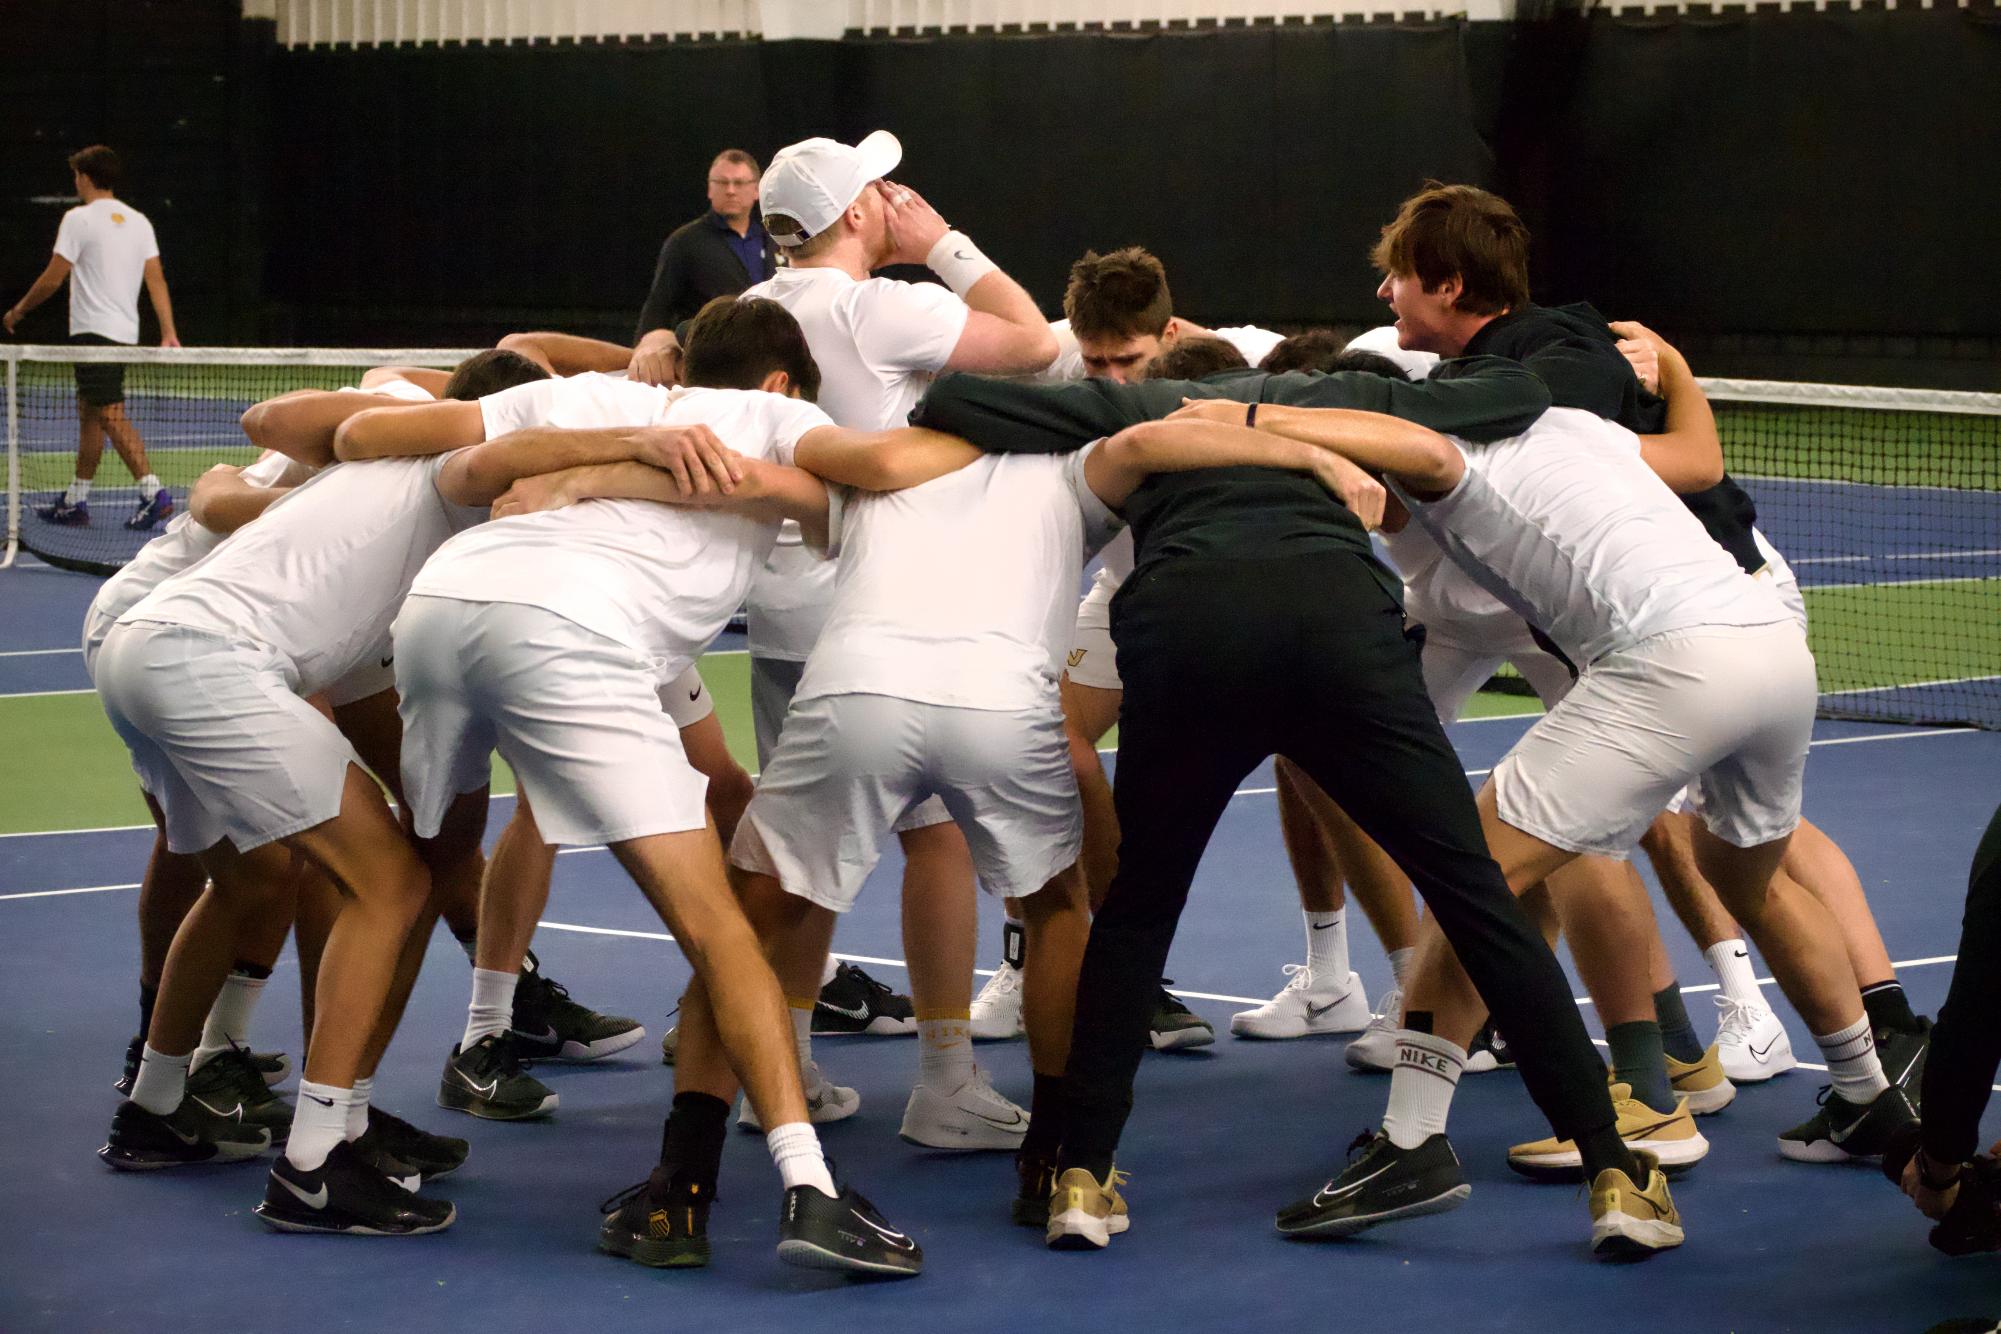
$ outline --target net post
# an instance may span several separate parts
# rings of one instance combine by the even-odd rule
[[[7,486],[8,490],[7,531],[4,555],[0,555],[0,569],[11,568],[18,551],[22,507],[18,409],[18,358],[10,355],[6,361]]]

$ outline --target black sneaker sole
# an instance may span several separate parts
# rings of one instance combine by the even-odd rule
[[[545,1117],[559,1105],[559,1095],[552,1092],[534,1107],[500,1108],[470,1092],[441,1085],[436,1101],[440,1107],[468,1114],[480,1119],[499,1121],[512,1121],[533,1119]]]
[[[829,1249],[813,1241],[802,1238],[787,1238],[777,1244],[777,1257],[785,1263],[804,1268],[860,1274],[886,1278],[909,1278],[921,1274],[921,1262],[917,1267],[865,1260]]]
[[[249,1161],[258,1158],[271,1146],[267,1144],[255,1145],[235,1142],[219,1143],[207,1144],[216,1151],[201,1157],[188,1157],[162,1150],[126,1150],[117,1148],[107,1143],[96,1151],[101,1160],[113,1169],[121,1171],[153,1171],[184,1167],[220,1165]]]
[[[1283,1236],[1300,1239],[1333,1239],[1351,1236],[1381,1225],[1405,1219],[1439,1214],[1455,1210],[1471,1195],[1470,1183],[1462,1183],[1428,1199],[1367,1215],[1347,1216],[1327,1221],[1289,1228],[1277,1225],[1277,1229]]]
[[[843,1017],[838,1023],[830,1022],[825,1026],[816,1018],[810,1031],[813,1037],[873,1036],[907,1036],[917,1033],[917,1020],[913,1017],[902,1019],[887,1015],[875,1015],[864,1023],[856,1023]]]
[[[607,1224],[600,1232],[598,1246],[602,1252],[652,1268],[689,1268],[706,1267],[710,1260],[710,1245],[706,1238],[676,1240],[634,1236]]]
[[[439,1223],[400,1230],[386,1230],[355,1222],[329,1222],[323,1214],[292,1216],[273,1209],[267,1201],[256,1206],[253,1212],[269,1227],[282,1232],[381,1237],[395,1237],[424,1235],[445,1230],[456,1221],[456,1208],[452,1205],[446,1217]]]
[[[516,1033],[517,1050],[523,1060],[571,1064],[584,1064],[603,1059],[638,1044],[647,1035],[644,1026],[636,1026],[631,1030],[587,1043],[569,1039],[554,1047],[541,1045]]]

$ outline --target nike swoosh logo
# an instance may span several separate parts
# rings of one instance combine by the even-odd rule
[[[1021,1128],[1027,1124],[1027,1118],[1018,1110],[1013,1111],[1009,1120],[1004,1121],[979,1112],[969,1110],[969,1114],[998,1129],[1009,1130]]]
[[[392,666],[394,660],[393,657],[386,657],[380,660],[380,668],[387,669]]]
[[[169,1123],[166,1128],[185,1145],[193,1147],[199,1140],[199,1136],[185,1132]]]
[[[701,693],[701,688],[697,687],[695,690],[691,691],[688,698],[691,702],[699,698]]]
[[[1338,923],[1329,923],[1322,925],[1311,925],[1310,930],[1317,931],[1332,929]]]
[[[193,1099],[215,1116],[227,1119],[233,1118],[240,1123],[243,1118],[243,1108],[240,1103],[231,1107],[226,1111],[211,1104],[201,1097],[197,1096]]]
[[[1768,1053],[1776,1044],[1779,1037],[1775,1036],[1766,1043],[1763,1048],[1751,1047],[1750,1049],[1755,1059],[1763,1061]]]
[[[1655,1132],[1666,1128],[1674,1124],[1675,1118],[1670,1117],[1642,1127],[1623,1132],[1622,1138],[1642,1138]]]
[[[852,1008],[841,1006],[822,1000],[818,1002],[820,1008],[857,1020],[864,1020],[870,1018],[870,1012],[866,1006],[858,1008]]]
[[[1368,1182],[1390,1170],[1394,1163],[1377,1170],[1355,1182],[1335,1189],[1335,1183],[1330,1181],[1327,1186],[1317,1192],[1312,1203],[1317,1206],[1334,1203],[1358,1191]]]
[[[1307,1007],[1308,1018],[1317,1018],[1335,1008],[1340,1004],[1339,1000],[1318,1006],[1309,1003]]]
[[[954,250],[954,257],[961,261],[969,261],[974,257],[963,251]]]
[[[891,1245],[906,1250],[915,1250],[915,1244],[907,1235],[885,1229],[852,1208],[850,1214]]]
[[[1902,1086],[1926,1051],[1926,1047],[1921,1046],[1913,1055],[1901,1072],[1889,1080],[1893,1085]]]
[[[513,1030],[516,1036],[533,1042],[546,1044],[558,1042],[558,1035],[553,1026],[546,1026],[542,1033],[537,1034],[529,1033],[524,1030]]]
[[[324,1210],[328,1204],[329,1196],[328,1189],[324,1183],[314,1193],[308,1193],[292,1182],[281,1176],[277,1178],[286,1189],[313,1210]]]
[[[319,1097],[319,1096],[308,1093],[302,1095],[310,1100],[323,1106],[330,1107],[335,1105],[334,1100]]]
[[[483,1086],[461,1073],[461,1078],[468,1088],[484,1097],[492,1097],[496,1090],[498,1082],[497,1077]]]

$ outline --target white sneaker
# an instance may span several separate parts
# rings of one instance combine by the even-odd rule
[[[1382,994],[1378,1004],[1362,1033],[1348,1044],[1345,1054],[1347,1064],[1358,1070],[1388,1072],[1394,1068],[1396,1057],[1396,1039],[1402,1023],[1403,997],[1400,987],[1394,986]]]
[[[989,979],[972,1003],[970,1015],[971,1034],[974,1039],[984,1041],[1007,1040],[1019,1037],[1024,1033],[1022,1014],[1022,971],[1005,963]]]
[[[985,1071],[976,1067],[972,1079],[950,1094],[940,1093],[922,1084],[912,1089],[899,1133],[903,1140],[929,1148],[954,1151],[1014,1151],[1021,1147],[1030,1119],[1026,1111],[993,1089]]]
[[[1762,1004],[1746,1004],[1720,993],[1715,999],[1721,1013],[1716,1039],[1719,1058],[1726,1076],[1734,1084],[1754,1083],[1770,1079],[1793,1069],[1797,1063],[1785,1027],[1771,1008]]]
[[[810,1062],[804,1073],[804,1090],[811,1124],[820,1125],[843,1120],[854,1115],[859,1109],[860,1099],[855,1089],[834,1084],[825,1077],[816,1062]],[[764,1128],[745,1095],[740,1095],[737,1123],[740,1128],[760,1132]]]
[[[1289,1039],[1312,1035],[1358,1032],[1366,1027],[1372,1018],[1364,989],[1358,975],[1351,971],[1334,987],[1318,986],[1310,965],[1287,964],[1283,971],[1291,980],[1269,1003],[1233,1015],[1229,1024],[1233,1035],[1262,1039]]]

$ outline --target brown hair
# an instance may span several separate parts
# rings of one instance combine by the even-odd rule
[[[690,323],[683,360],[683,382],[692,386],[747,389],[758,389],[772,370],[784,370],[802,399],[816,401],[821,378],[802,329],[795,317],[780,304],[768,299],[721,296],[708,301]]]
[[[71,169],[87,177],[99,189],[110,191],[115,189],[122,175],[122,161],[114,150],[104,145],[99,144],[88,146],[70,155],[67,161]]]
[[[1384,228],[1369,258],[1378,270],[1391,275],[1416,276],[1428,292],[1457,276],[1463,286],[1454,308],[1474,315],[1496,314],[1526,304],[1529,298],[1527,269],[1528,231],[1507,201],[1478,187],[1428,181],[1424,189],[1404,201],[1394,221]]]
[[[1225,339],[1209,336],[1180,337],[1148,362],[1144,379],[1197,380],[1229,370],[1248,368],[1248,362],[1239,349]]]
[[[797,220],[783,214],[765,215],[764,226],[777,243],[778,253],[790,262],[813,258],[831,248],[835,240],[848,233],[845,210],[840,218],[820,232],[796,244],[780,239],[799,235],[805,229]]]
[[[725,162],[748,167],[754,176],[761,176],[761,168],[757,159],[745,150],[733,148],[727,148],[718,153],[712,161],[711,166],[716,162]]]
[[[1085,338],[1126,337],[1162,334],[1173,315],[1172,302],[1163,266],[1144,247],[1126,247],[1101,256],[1090,250],[1072,266],[1062,305],[1074,335]]]
[[[1259,369],[1273,373],[1300,371],[1328,371],[1332,362],[1345,350],[1348,340],[1331,329],[1314,329],[1287,337],[1273,347],[1261,362]]]
[[[551,377],[549,372],[538,363],[517,352],[495,348],[473,354],[457,365],[448,380],[440,398],[461,401],[471,401],[505,389]]]

